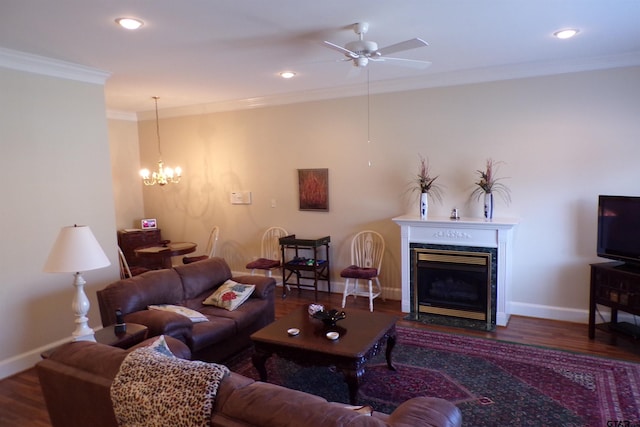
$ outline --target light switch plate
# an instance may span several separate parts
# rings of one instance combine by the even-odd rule
[[[248,205],[252,203],[252,199],[251,192],[249,191],[239,191],[237,192],[231,192],[230,198],[231,204]]]

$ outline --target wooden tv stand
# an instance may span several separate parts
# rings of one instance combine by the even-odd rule
[[[640,327],[628,322],[618,322],[618,310],[635,315],[640,315],[640,267],[627,265],[621,262],[607,262],[591,264],[590,296],[588,334],[590,339],[594,339],[596,329],[610,333],[613,337],[620,336],[640,342]],[[611,308],[611,317],[610,322],[596,324],[597,304]]]

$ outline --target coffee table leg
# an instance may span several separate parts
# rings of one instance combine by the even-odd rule
[[[360,381],[364,373],[364,368],[356,370],[344,370],[343,373],[346,382],[348,386],[350,405],[357,405],[357,395]]]
[[[252,356],[252,361],[254,366],[258,372],[260,377],[260,381],[266,382],[267,380],[266,360],[271,356],[271,353],[263,351],[256,349]]]
[[[396,336],[394,333],[393,335],[389,335],[387,339],[386,352],[386,358],[388,369],[391,370],[395,371],[397,369],[393,366],[392,361],[392,352],[396,342]]]

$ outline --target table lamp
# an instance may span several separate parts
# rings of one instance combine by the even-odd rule
[[[80,272],[93,270],[109,266],[110,262],[88,226],[79,226],[75,225],[62,228],[52,248],[44,267],[44,272],[65,273],[74,273],[74,284],[76,291],[72,304],[72,308],[76,317],[75,321],[76,327],[72,334],[74,341],[95,341],[94,332],[88,325],[87,313],[90,307],[90,303],[84,291],[85,281]]]

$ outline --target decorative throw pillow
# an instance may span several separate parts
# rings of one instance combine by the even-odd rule
[[[241,284],[231,280],[227,280],[212,294],[203,301],[203,305],[212,305],[232,311],[241,305],[251,295],[255,288],[255,285],[251,285]]]
[[[163,335],[160,335],[152,344],[147,347],[151,349],[152,349],[161,354],[170,357],[175,357],[175,356],[171,351]]]
[[[204,315],[196,311],[182,306],[165,304],[159,305],[149,305],[147,309],[156,310],[167,311],[182,315],[188,317],[193,323],[204,322],[208,321],[208,318]]]

